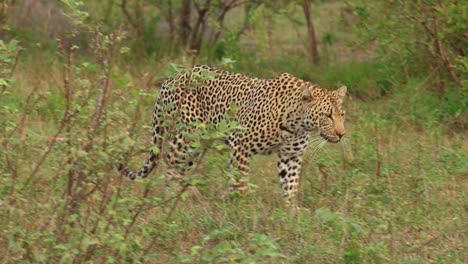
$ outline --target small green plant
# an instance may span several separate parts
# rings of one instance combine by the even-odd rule
[[[5,91],[11,84],[14,80],[13,75],[18,61],[19,55],[22,49],[20,45],[18,40],[13,39],[6,43],[2,40],[0,40],[0,96],[2,96]]]
[[[211,1],[207,26],[221,33],[213,44],[207,29],[200,53],[178,50],[184,43],[171,44],[168,17],[171,3],[175,22],[183,2],[192,4],[191,23],[196,23],[195,2],[203,9],[204,1],[164,1],[128,0],[126,7],[132,19],[138,17],[136,11],[141,8],[143,31],[145,49],[139,48],[136,30],[122,15],[122,1],[67,1],[7,1],[1,6],[0,76],[1,80],[0,113],[0,258],[5,263],[372,263],[465,263],[465,228],[468,148],[465,133],[467,96],[443,65],[433,38],[423,34],[425,29],[410,16],[433,23],[429,11],[433,12],[439,23],[439,37],[456,74],[463,81],[467,60],[455,54],[464,46],[465,5],[463,1],[385,1],[346,6],[350,21],[347,29],[335,28],[344,4],[334,1],[314,1],[311,10],[317,30],[319,52],[328,49],[318,65],[311,65],[304,50],[305,22],[299,20],[291,26],[287,21],[303,17],[297,1]],[[248,183],[256,189],[241,196],[225,196],[227,181],[237,176],[237,171],[229,168],[230,149],[221,140],[228,134],[243,128],[232,119],[237,108],[233,105],[227,119],[216,126],[199,122],[187,126],[166,117],[163,124],[180,129],[193,146],[194,165],[180,181],[180,189],[168,192],[164,180],[165,167],[163,163],[147,178],[128,182],[116,172],[116,165],[123,157],[136,162],[146,156],[149,149],[152,108],[161,82],[194,63],[206,63],[268,79],[285,71],[325,87],[332,87],[344,82],[350,89],[350,96],[345,99],[347,133],[342,144],[329,144],[314,156],[311,151],[303,163],[300,204],[307,209],[293,217],[283,208],[274,158],[260,155],[252,159]],[[66,22],[57,29],[54,25],[29,25],[23,11],[32,11],[27,15],[49,17],[57,12],[67,14]],[[372,35],[369,50],[363,55],[356,29],[367,17]],[[243,4],[228,11],[224,25],[211,20],[224,5],[235,2]],[[203,73],[196,77],[202,80],[214,77]],[[217,46],[220,53],[216,59],[211,57]],[[177,23],[173,40],[178,42]],[[194,188],[200,191],[197,196],[191,195]],[[40,27],[46,36],[34,31]],[[403,2],[409,6],[398,8]]]
[[[456,0],[440,2],[436,1],[427,1],[422,3],[399,1],[385,1],[371,4],[357,0],[351,2],[359,21],[361,36],[367,41],[374,41],[378,48],[377,53],[380,58],[407,77],[414,75],[432,75],[437,86],[437,78],[449,79],[461,88],[466,81],[466,66],[465,48],[468,44],[463,35],[466,30],[468,4]],[[438,85],[439,93],[444,95],[446,85]],[[399,16],[394,16],[396,11]]]
[[[224,229],[220,230],[215,230],[203,237],[202,244],[191,247],[191,253],[187,255],[181,255],[179,257],[183,263],[258,263],[276,261],[280,261],[286,257],[278,252],[279,248],[274,241],[266,235],[257,233],[253,234],[252,233],[244,234],[248,240],[248,244],[243,244],[236,241],[235,237],[235,233],[228,229]]]

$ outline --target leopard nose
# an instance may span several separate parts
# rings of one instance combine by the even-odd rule
[[[337,131],[336,133],[340,138],[340,139],[345,135],[345,131]]]

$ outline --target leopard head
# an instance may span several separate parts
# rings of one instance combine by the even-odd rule
[[[347,87],[343,86],[334,91],[330,91],[312,86],[310,86],[303,89],[302,99],[305,110],[305,115],[302,126],[307,131],[318,130],[321,136],[329,142],[338,143],[345,134],[344,119],[345,121],[345,112],[342,108],[343,97],[346,95]]]

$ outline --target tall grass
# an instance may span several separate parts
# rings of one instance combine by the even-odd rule
[[[222,199],[226,191],[226,177],[223,172],[228,158],[209,151],[199,168],[204,183],[196,186],[202,195],[196,197],[167,193],[162,178],[164,166],[149,178],[132,183],[124,181],[114,170],[120,153],[129,151],[133,166],[140,166],[150,142],[149,123],[154,93],[153,78],[134,69],[132,74],[122,72],[124,65],[114,65],[110,75],[109,97],[99,126],[89,149],[89,124],[95,105],[93,100],[86,101],[87,95],[96,96],[98,91],[92,84],[99,84],[99,74],[81,67],[74,69],[69,88],[74,91],[73,109],[80,106],[79,111],[69,120],[63,120],[67,102],[63,79],[66,69],[61,60],[54,60],[50,67],[43,67],[38,59],[36,64],[21,63],[15,75],[16,81],[1,98],[3,122],[2,143],[4,150],[1,162],[2,173],[1,254],[6,263],[21,261],[38,262],[60,261],[65,262],[91,260],[95,262],[111,262],[136,261],[160,263],[245,261],[299,263],[423,263],[463,263],[464,212],[468,146],[463,133],[453,133],[439,124],[437,112],[414,104],[423,100],[397,93],[383,99],[364,103],[352,95],[346,102],[348,135],[343,143],[328,146],[314,157],[306,156],[301,182],[300,203],[309,210],[296,217],[289,215],[283,207],[275,166],[275,157],[258,156],[254,159],[251,172],[252,192],[243,197],[228,201]],[[164,72],[164,65],[155,65],[155,71]],[[323,76],[333,76],[328,71]]]
[[[0,143],[2,147],[0,164],[0,260],[4,263],[230,263],[465,263],[466,195],[468,171],[468,147],[465,116],[448,96],[440,97],[426,76],[402,76],[383,62],[370,59],[325,60],[319,65],[313,65],[289,48],[275,50],[247,48],[227,37],[223,40],[234,62],[219,60],[208,49],[197,56],[187,53],[141,58],[125,52],[118,29],[93,35],[92,50],[77,50],[70,44],[80,38],[59,41],[47,48],[28,44],[14,64],[15,52],[9,53],[2,67],[12,73],[1,77],[6,83],[0,97]],[[305,210],[295,217],[283,206],[274,156],[256,156],[252,162],[250,181],[252,190],[244,196],[227,199],[228,154],[213,141],[198,165],[186,178],[186,188],[170,191],[164,185],[164,163],[149,178],[128,182],[116,172],[116,165],[124,159],[133,167],[140,167],[150,148],[150,125],[153,101],[162,80],[169,75],[170,63],[189,65],[195,62],[206,62],[254,76],[271,78],[285,71],[328,88],[345,83],[351,90],[345,102],[347,135],[341,143],[328,145],[315,155],[306,154],[301,177],[299,203]],[[351,38],[346,32],[338,32],[337,38]],[[288,31],[286,44],[294,37]],[[334,2],[324,8],[336,9]]]

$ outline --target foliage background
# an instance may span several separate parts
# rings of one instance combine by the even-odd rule
[[[164,0],[63,1],[3,0],[0,6],[0,141],[2,148],[0,163],[0,260],[4,263],[122,263],[126,262],[173,263],[466,263],[466,190],[468,185],[467,98],[467,46],[468,4],[464,1],[400,1],[324,0],[320,1]],[[227,171],[228,151],[216,140],[236,127],[199,127],[200,134],[195,134],[203,154],[180,191],[168,192],[163,185],[164,164],[150,178],[130,183],[118,176],[114,166],[123,159],[136,169],[150,148],[150,120],[153,101],[161,82],[181,66],[189,67],[198,63],[206,63],[234,71],[269,79],[285,71],[331,89],[343,84],[348,85],[346,139],[338,145],[328,145],[315,155],[307,154],[302,172],[300,204],[308,210],[297,216],[291,216],[283,206],[273,157],[256,156],[252,165],[252,193],[225,201]]]

